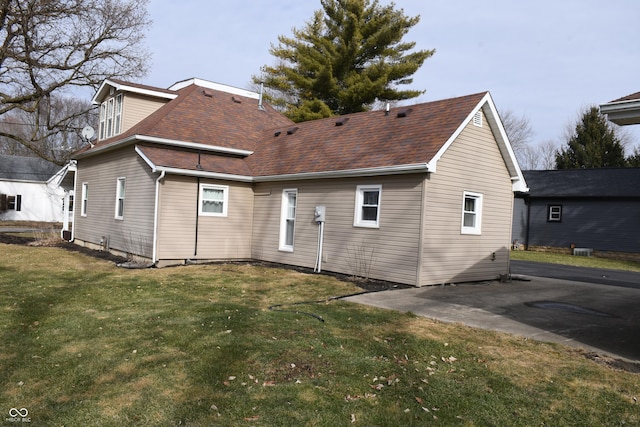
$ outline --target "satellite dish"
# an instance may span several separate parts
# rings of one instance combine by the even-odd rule
[[[92,139],[95,133],[94,129],[90,126],[85,126],[82,130],[82,137],[88,141]]]

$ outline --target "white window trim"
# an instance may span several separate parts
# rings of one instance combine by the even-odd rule
[[[121,133],[122,121],[123,99],[123,94],[119,94],[115,96],[114,115],[114,130],[113,135],[117,135]]]
[[[380,216],[382,200],[382,185],[377,184],[375,185],[358,185],[356,190],[354,220],[354,227],[379,228],[380,224]],[[364,197],[363,195],[365,191],[370,191],[372,190],[378,191],[378,195],[377,216],[375,221],[362,219],[362,210],[364,201]]]
[[[561,222],[562,220],[562,205],[549,205],[548,208],[548,214],[547,221],[550,222]]]
[[[105,139],[106,135],[106,111],[107,107],[106,102],[103,102],[100,107],[100,117],[99,134],[99,138],[100,140]]]
[[[124,220],[124,207],[126,192],[126,177],[118,177],[116,184],[116,189],[115,212],[115,219],[120,220]],[[119,207],[119,203],[122,199],[122,213],[120,216]],[[123,182],[122,189],[123,194],[120,194],[120,182]]]
[[[89,182],[83,182],[82,185],[82,190],[81,211],[81,216],[83,217],[87,217],[88,197]]]
[[[482,216],[483,204],[483,194],[474,192],[464,191],[462,201],[462,208],[461,210],[462,214],[461,223],[461,234],[481,235]],[[465,211],[465,202],[467,198],[473,198],[476,200],[475,207],[475,226],[471,227],[464,225],[465,214],[468,211]]]
[[[298,205],[298,190],[294,188],[291,189],[283,189],[282,195],[281,206],[280,234],[279,239],[279,250],[286,252],[294,252],[296,220]],[[294,223],[293,230],[293,244],[289,245],[286,243],[287,223],[289,219],[292,219]],[[296,204],[293,219],[289,217],[289,194],[296,194]]]
[[[209,184],[202,184],[201,182],[199,192],[199,216],[228,217],[228,202],[229,186]],[[204,189],[210,189],[221,190],[223,193],[222,208],[222,212],[206,212],[203,210],[204,202]]]
[[[122,93],[113,96],[102,102],[100,109],[100,117],[99,138],[100,140],[112,137],[121,133],[122,125],[122,117],[124,105],[124,98]]]
[[[115,101],[113,97],[107,100],[107,113],[106,120],[107,134],[107,138],[114,136],[113,129],[114,115]]]

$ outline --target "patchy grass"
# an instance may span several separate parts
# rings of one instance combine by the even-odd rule
[[[640,263],[632,261],[619,260],[606,258],[575,256],[548,252],[526,251],[511,251],[511,259],[518,260],[537,262],[558,264],[585,267],[609,269],[640,272]]]
[[[142,425],[361,426],[386,425],[420,426],[428,424],[472,426],[489,425],[640,425],[640,375],[610,369],[584,357],[583,353],[557,345],[533,342],[506,335],[428,320],[420,317],[333,300],[315,304],[282,306],[290,312],[269,310],[272,305],[319,300],[360,290],[331,277],[249,265],[205,265],[149,270],[122,270],[110,263],[60,249],[0,244],[0,411],[6,416],[11,408],[27,408],[33,425],[100,426]],[[324,322],[303,312],[323,317]]]

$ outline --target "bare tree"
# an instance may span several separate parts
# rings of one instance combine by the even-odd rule
[[[555,155],[560,145],[558,142],[551,140],[547,140],[536,144],[529,144],[520,153],[519,163],[522,170],[548,170],[555,169]]]
[[[138,78],[146,74],[149,55],[143,45],[144,34],[150,24],[146,7],[149,0],[1,0],[0,5],[0,117],[5,123],[20,120],[11,127],[0,124],[0,137],[12,139],[40,157],[60,164],[63,160],[52,154],[50,139],[59,141],[77,133],[77,119],[86,113],[89,109],[63,108],[59,107],[79,88],[90,88],[94,91],[105,78]],[[22,132],[15,132],[15,127],[23,126]]]
[[[540,143],[537,147],[538,154],[537,156],[539,160],[536,169],[551,170],[555,169],[556,165],[556,153],[560,147],[560,143],[556,141],[552,140],[547,140]]]
[[[529,145],[531,138],[534,133],[532,129],[528,118],[524,115],[517,117],[511,110],[506,110],[500,114],[502,123],[504,127],[514,152],[518,161],[523,168],[524,164],[528,163],[531,152]]]

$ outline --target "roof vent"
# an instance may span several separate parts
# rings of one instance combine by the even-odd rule
[[[476,112],[473,117],[473,123],[475,126],[482,127],[483,123],[482,116],[482,110],[481,112],[480,110]]]
[[[349,119],[348,117],[343,117],[338,119],[335,124],[337,126],[341,126],[345,124]]]
[[[300,127],[292,127],[287,130],[287,135],[291,135],[295,133],[299,128]]]
[[[274,133],[274,137],[277,137],[281,135],[281,131],[277,131]]]
[[[238,103],[238,104],[242,103],[242,100],[241,99],[234,96],[232,96],[232,99],[234,103]]]
[[[211,97],[209,98],[213,97],[213,93],[212,91],[207,89],[203,89],[202,92],[206,97]]]
[[[405,108],[407,109],[403,109],[398,112],[397,115],[398,118],[402,118],[405,117],[411,113],[412,109],[410,108]]]

